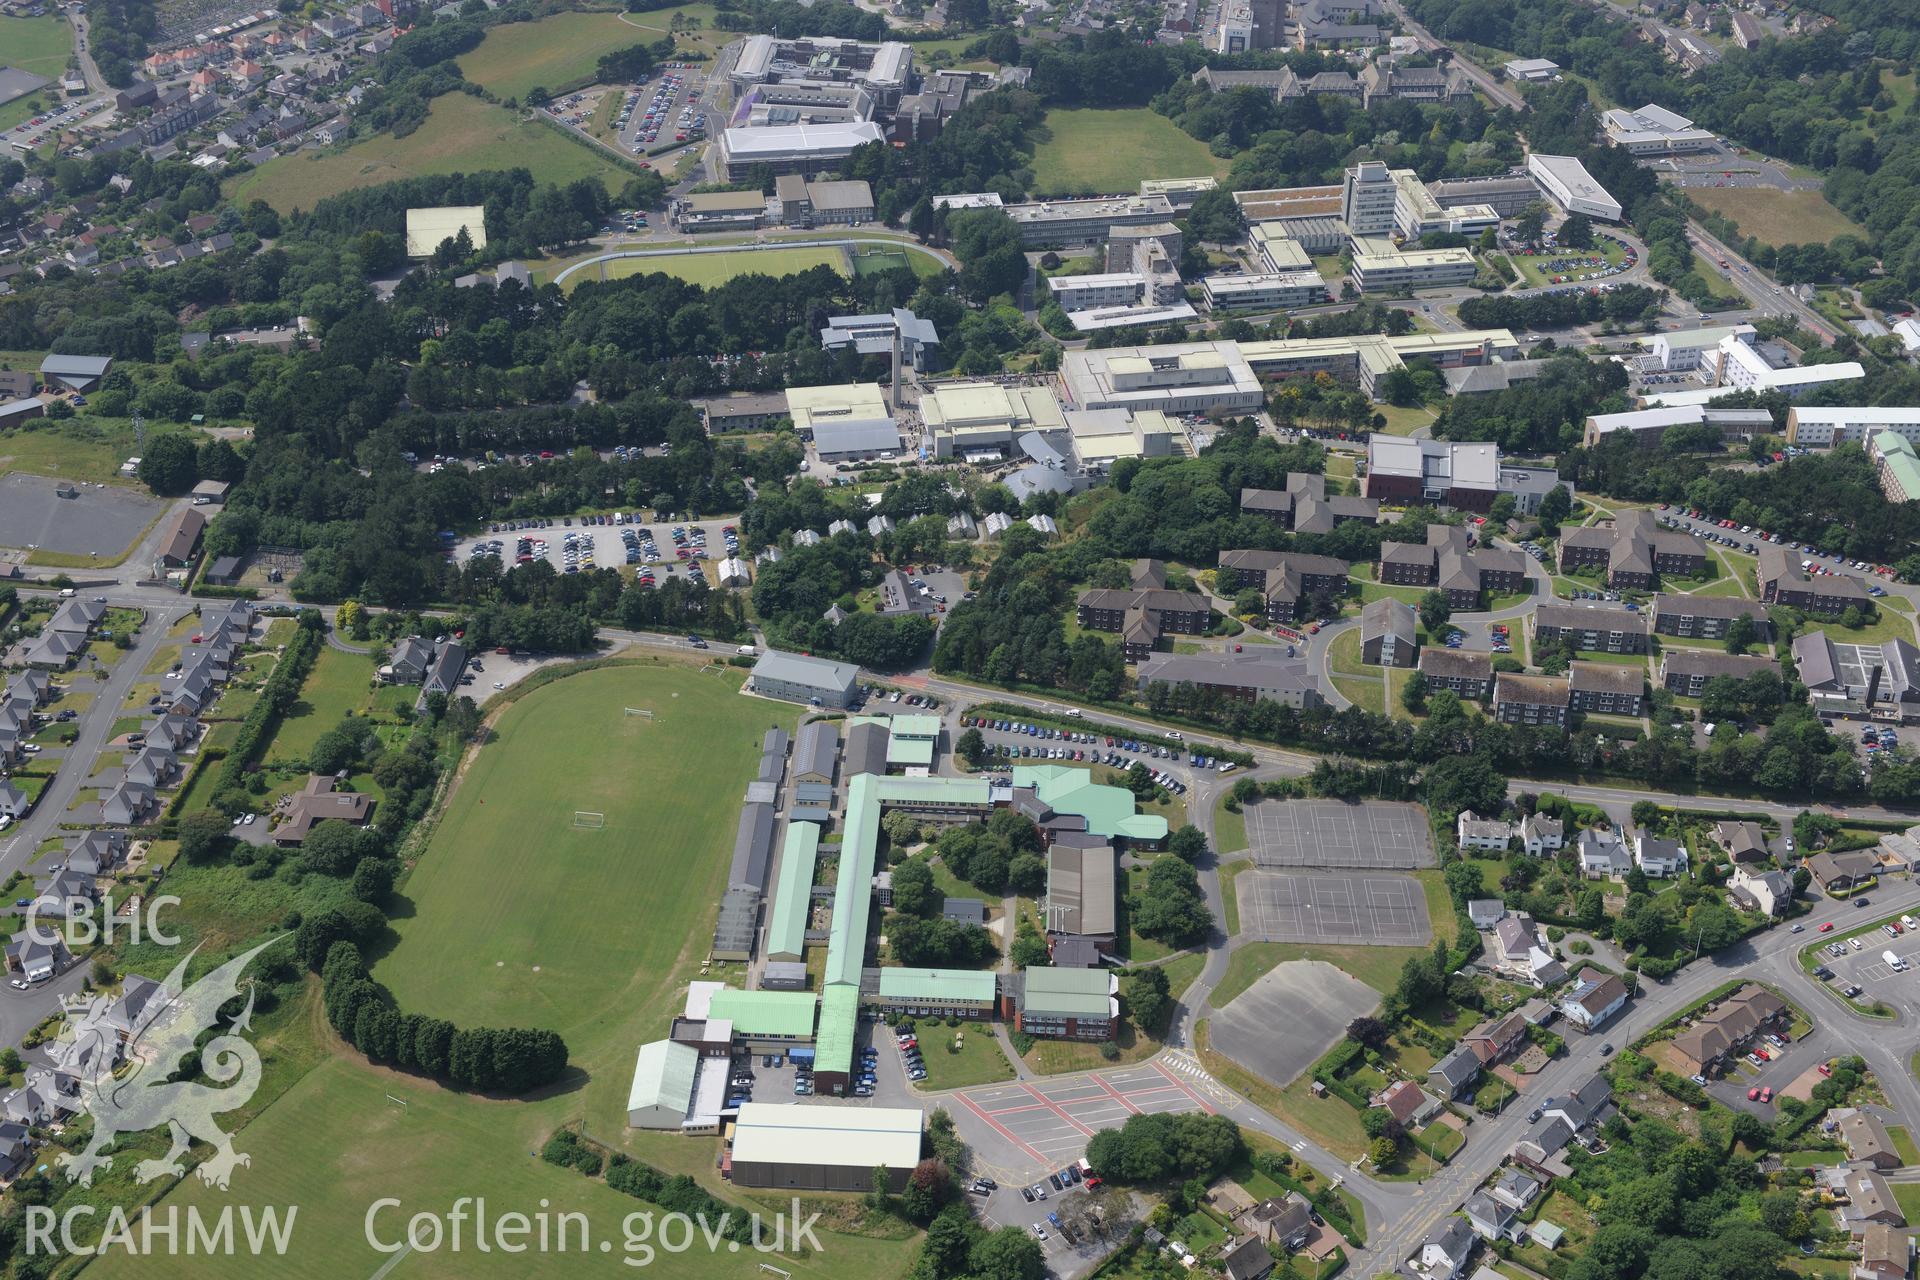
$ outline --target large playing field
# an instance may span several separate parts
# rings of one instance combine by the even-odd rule
[[[435,98],[425,124],[404,139],[382,134],[356,143],[342,152],[320,155],[304,152],[272,161],[234,181],[227,194],[238,202],[261,198],[278,210],[310,209],[323,198],[341,191],[427,174],[467,173],[525,167],[539,183],[565,183],[584,177],[596,178],[616,191],[627,175],[584,143],[571,141],[553,129],[519,119],[514,113],[464,94],[454,93]]]
[[[1205,143],[1188,136],[1165,117],[1147,109],[1057,109],[1048,112],[1044,122],[1052,137],[1037,147],[1034,163],[1038,195],[1135,194],[1142,179],[1225,175],[1227,162],[1211,155]]]
[[[1842,234],[1865,235],[1863,230],[1817,191],[1785,191],[1755,188],[1687,188],[1684,194],[1706,209],[1723,215],[1736,222],[1742,232],[1770,245],[1824,243]]]
[[[740,800],[769,723],[794,728],[796,708],[740,696],[741,673],[729,668],[702,675],[687,665],[641,662],[579,673],[528,693],[498,718],[496,739],[475,757],[421,860],[400,891],[405,902],[393,921],[400,940],[374,969],[402,1005],[468,1024],[551,1026],[567,1037],[576,1080],[533,1103],[477,1099],[365,1064],[346,1051],[323,1062],[239,1133],[235,1144],[253,1158],[224,1194],[187,1178],[169,1197],[201,1205],[299,1205],[293,1249],[270,1270],[293,1280],[372,1276],[391,1259],[365,1243],[362,1222],[375,1199],[397,1197],[406,1207],[375,1220],[382,1233],[421,1208],[443,1213],[460,1196],[485,1196],[492,1213],[537,1212],[542,1199],[590,1215],[597,1244],[587,1256],[540,1260],[467,1251],[410,1254],[389,1273],[395,1278],[634,1273],[620,1264],[622,1215],[652,1208],[536,1160],[531,1153],[554,1128],[572,1121],[669,1172],[691,1174],[716,1191],[715,1140],[626,1132],[624,1108],[636,1045],[661,1035],[705,953],[728,866]],[[824,1252],[814,1259],[773,1259],[796,1277],[900,1275],[911,1255],[911,1243],[822,1234]],[[656,1258],[647,1271],[673,1277],[748,1277],[759,1273],[757,1255],[696,1252]],[[264,1274],[257,1259],[193,1258],[194,1277],[251,1277]],[[122,1259],[105,1264],[107,1276],[188,1275],[188,1266]],[[576,809],[605,814],[598,831],[574,827]],[[624,715],[626,706],[656,710],[653,721]]]
[[[498,745],[479,753],[404,891],[416,913],[396,923],[400,944],[374,970],[406,1008],[433,1008],[454,1021],[516,1022],[557,1028],[590,1069],[617,1069],[619,1062],[594,1060],[603,1049],[624,1060],[639,1032],[662,1032],[669,1000],[666,976],[704,955],[726,874],[741,795],[758,755],[760,736],[770,723],[795,724],[793,708],[740,696],[738,671],[698,675],[682,665],[611,667],[561,679],[520,699],[498,722]],[[602,830],[575,828],[576,810],[605,814]],[[655,719],[626,715],[625,707],[654,710]]]
[[[64,20],[55,15],[36,18],[0,17],[0,66],[11,66],[57,82],[73,49],[72,30]],[[36,104],[44,105],[60,100],[58,83],[0,106],[0,129],[7,129],[37,114]]]
[[[523,100],[529,90],[539,85],[553,91],[589,80],[594,75],[597,61],[603,54],[647,41],[651,34],[637,31],[614,13],[569,12],[556,14],[533,23],[512,23],[494,27],[476,49],[457,60],[464,77],[499,95]]]

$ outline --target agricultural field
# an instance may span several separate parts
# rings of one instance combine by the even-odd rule
[[[41,419],[22,429],[9,431],[0,440],[0,475],[16,471],[75,481],[134,486],[139,482],[120,476],[119,465],[138,452],[130,419],[82,417],[61,421]],[[171,424],[148,423],[149,438],[158,433],[188,430]],[[14,361],[13,368],[29,367],[26,363]],[[37,356],[30,365],[38,367]]]
[[[1865,231],[1829,202],[1820,191],[1782,191],[1760,188],[1687,188],[1686,195],[1702,207],[1733,220],[1743,233],[1775,246],[1797,243],[1824,243],[1841,234],[1865,235]]]
[[[73,33],[67,22],[57,15],[33,18],[0,17],[0,66],[10,66],[58,82],[73,51]],[[39,110],[60,100],[62,96],[57,83],[0,107],[0,129],[8,129],[38,114]]]
[[[343,151],[325,154],[302,153],[280,158],[234,180],[225,191],[227,198],[239,204],[261,198],[283,214],[296,208],[309,209],[328,196],[343,191],[421,175],[527,168],[537,183],[566,183],[585,177],[602,181],[611,192],[625,183],[626,173],[583,143],[568,140],[544,125],[522,120],[510,111],[464,94],[448,94],[435,99],[425,124],[403,139],[381,134],[355,143]]]
[[[496,94],[523,101],[530,90],[539,86],[556,93],[567,87],[591,82],[600,56],[645,40],[612,12],[562,12],[531,23],[514,23],[493,27],[478,47],[457,60],[463,76]]]
[[[1037,147],[1033,165],[1039,184],[1037,196],[1135,193],[1141,179],[1226,175],[1227,162],[1211,155],[1206,144],[1185,134],[1163,115],[1144,109],[1057,109],[1047,112],[1045,126],[1052,136]]]
[[[717,8],[711,3],[696,3],[622,16],[622,22],[639,33],[639,39],[650,43],[673,34],[679,51],[715,55],[732,40],[738,38],[736,34],[718,29],[713,25]]]

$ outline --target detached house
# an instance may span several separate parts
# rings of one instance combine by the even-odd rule
[[[1735,864],[1764,863],[1770,859],[1770,852],[1765,834],[1758,825],[1749,821],[1725,820],[1716,823],[1712,830],[1712,836]]]
[[[1619,833],[1610,829],[1593,828],[1581,832],[1577,842],[1577,854],[1582,875],[1589,879],[1604,879],[1623,877],[1632,865],[1630,855]]]
[[[1897,1168],[1903,1163],[1883,1122],[1876,1116],[1864,1110],[1856,1109],[1838,1118],[1839,1136],[1847,1149],[1850,1163],[1882,1170]]]
[[[1462,1038],[1462,1044],[1471,1049],[1484,1065],[1489,1065],[1502,1061],[1520,1050],[1527,1043],[1528,1023],[1517,1011],[1502,1018],[1485,1022],[1467,1032]]]
[[[1564,829],[1562,820],[1536,813],[1522,822],[1519,833],[1522,844],[1528,854],[1536,857],[1558,851],[1564,847]]]
[[[1629,992],[1619,977],[1589,967],[1579,974],[1573,987],[1563,995],[1559,1003],[1563,1015],[1570,1024],[1590,1033],[1605,1023],[1626,1004]]]
[[[1464,1273],[1474,1248],[1475,1232],[1464,1218],[1450,1216],[1437,1225],[1422,1241],[1412,1263],[1414,1270],[1428,1280],[1455,1280]]]
[[[1481,1073],[1482,1063],[1478,1056],[1468,1046],[1462,1045],[1452,1050],[1429,1069],[1428,1076],[1446,1099],[1457,1099],[1464,1095]]]
[[[1467,1221],[1475,1234],[1490,1242],[1505,1240],[1517,1243],[1524,1239],[1526,1228],[1512,1207],[1499,1201],[1482,1191],[1474,1193],[1464,1204],[1463,1209]]]
[[[1464,810],[1459,815],[1456,825],[1457,842],[1462,849],[1505,850],[1512,838],[1512,826],[1503,820],[1483,819],[1470,810]]]
[[[1374,1105],[1383,1109],[1402,1125],[1411,1128],[1423,1125],[1444,1110],[1444,1104],[1411,1081],[1400,1081],[1390,1086],[1372,1100]]]
[[[1878,858],[1872,850],[1855,850],[1839,852],[1822,851],[1806,859],[1805,864],[1815,884],[1828,894],[1849,894],[1859,887],[1874,879],[1878,871]]]
[[[1675,841],[1648,836],[1643,833],[1636,835],[1634,842],[1634,862],[1645,875],[1654,878],[1669,878],[1685,875],[1688,868],[1688,854],[1686,849]]]

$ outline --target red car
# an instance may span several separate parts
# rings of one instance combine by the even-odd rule
[[[1834,928],[1834,922],[1829,921],[1824,923],[1819,926],[1817,932],[1822,933],[1831,932]]]
[[[1747,1096],[1750,1101],[1758,1101],[1760,1097],[1760,1090],[1758,1087],[1750,1088]]]
[[[1817,1069],[1822,1076],[1831,1077],[1832,1073],[1832,1066],[1828,1063],[1824,1062],[1817,1065]]]
[[[1764,1103],[1770,1103],[1773,1096],[1773,1091],[1770,1086],[1761,1088],[1760,1101]]]

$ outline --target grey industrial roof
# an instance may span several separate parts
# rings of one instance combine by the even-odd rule
[[[815,419],[813,427],[816,450],[822,454],[893,451],[900,448],[901,439],[898,427],[892,419],[834,422]]]
[[[111,356],[86,356],[51,354],[43,359],[40,369],[41,374],[68,377],[96,378],[105,375],[113,361]]]
[[[859,669],[857,664],[769,650],[757,660],[753,669],[753,676],[791,684],[834,690],[843,694],[856,683]]]
[[[875,721],[855,725],[849,730],[846,741],[843,774],[849,778],[862,773],[886,775],[886,759],[890,742],[889,729]]]
[[[796,775],[817,774],[832,779],[839,750],[839,730],[836,722],[824,720],[813,720],[801,728],[794,753],[793,770]]]
[[[775,813],[772,805],[758,802],[743,805],[738,827],[728,882],[730,888],[746,887],[763,894],[767,884],[771,855]]]

